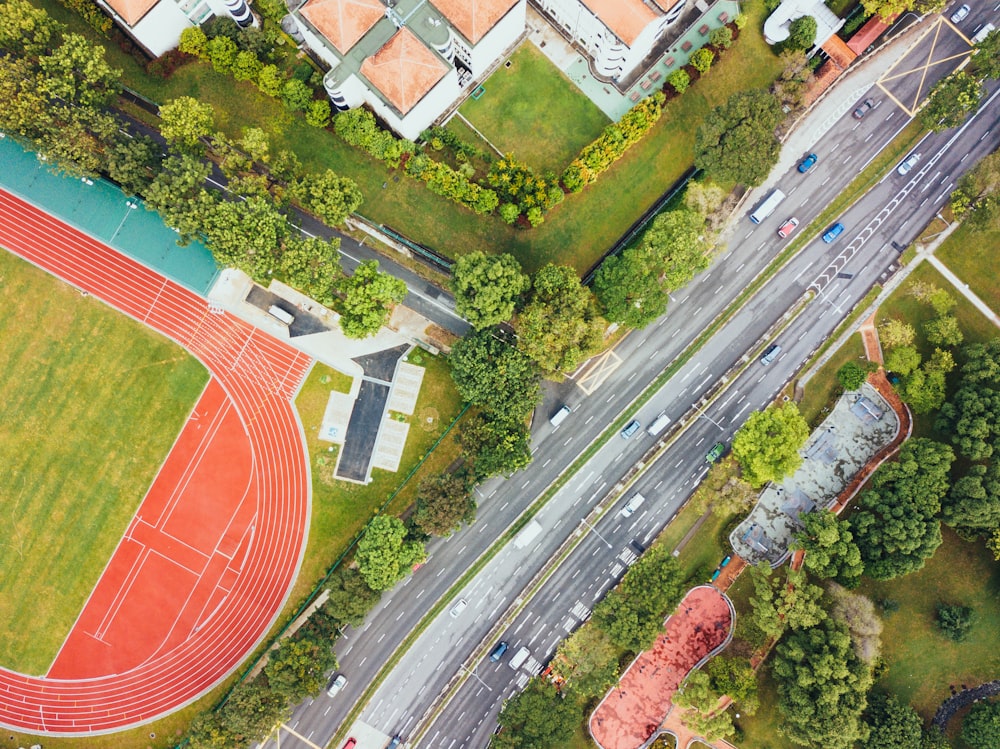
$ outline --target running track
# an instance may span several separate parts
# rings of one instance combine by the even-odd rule
[[[227,577],[228,595],[190,635],[150,654],[146,660],[124,671],[80,678],[32,677],[0,669],[0,725],[39,734],[74,735],[109,732],[152,720],[196,699],[232,672],[267,632],[285,600],[297,571],[308,530],[310,489],[301,428],[291,401],[312,362],[309,358],[230,315],[210,312],[206,301],[186,289],[70,227],[7,192],[0,189],[0,245],[179,343],[207,366],[238,415],[252,456],[245,491],[256,507],[251,533],[244,537],[239,575]]]

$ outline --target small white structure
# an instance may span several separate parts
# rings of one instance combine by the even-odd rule
[[[772,45],[785,40],[789,37],[791,22],[801,17],[810,16],[817,21],[817,32],[813,47],[820,47],[835,34],[845,21],[839,17],[824,4],[823,0],[784,0],[765,21],[764,26],[765,41]]]
[[[96,0],[101,7],[108,12],[120,27],[151,55],[158,56],[169,50],[177,47],[181,33],[186,28],[197,26],[215,16],[231,16],[241,27],[255,25],[256,21],[245,0]]]
[[[629,76],[651,51],[668,27],[680,17],[688,0],[534,0],[534,4],[560,29],[589,53],[592,70],[596,76],[615,81]]]
[[[305,0],[290,14],[296,30],[312,50],[331,67],[323,82],[334,106],[341,111],[366,104],[399,134],[413,140],[464,97],[473,81],[481,79],[521,37],[525,30],[526,0]]]

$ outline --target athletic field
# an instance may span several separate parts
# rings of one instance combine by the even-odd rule
[[[0,250],[0,431],[0,622],[0,664],[29,675],[46,673],[208,379],[207,371],[178,345],[10,254]]]

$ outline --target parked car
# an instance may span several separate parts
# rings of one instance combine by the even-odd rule
[[[970,5],[963,4],[953,13],[950,19],[952,23],[958,24],[967,18],[971,11]]]
[[[859,120],[863,119],[867,112],[875,107],[875,103],[873,99],[867,98],[854,110],[853,115],[854,118]]]
[[[457,618],[464,611],[468,604],[467,599],[459,599],[459,600],[450,611],[450,616],[453,618]]]
[[[787,238],[795,229],[799,224],[798,218],[791,217],[784,223],[779,228],[777,233],[780,238]]]
[[[919,161],[921,157],[921,153],[916,153],[911,155],[900,164],[897,170],[899,175],[906,175]]]
[[[620,434],[623,439],[628,439],[636,433],[640,429],[641,425],[638,420],[633,420],[627,424]]]
[[[843,224],[838,222],[833,225],[823,234],[822,239],[824,243],[831,243],[843,232],[845,228]]]
[[[334,697],[345,687],[347,680],[343,674],[338,674],[333,680],[328,688],[327,693],[329,697]]]
[[[803,174],[807,172],[817,163],[818,159],[817,154],[811,152],[798,166],[798,172]]]
[[[723,456],[726,447],[725,443],[720,441],[720,442],[715,443],[706,455],[706,463],[713,463]]]

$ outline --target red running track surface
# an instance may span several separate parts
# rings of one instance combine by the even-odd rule
[[[0,669],[0,725],[39,734],[78,735],[113,731],[153,720],[198,698],[233,671],[265,634],[279,612],[297,573],[308,529],[310,489],[302,432],[291,399],[312,363],[311,359],[228,314],[211,313],[206,300],[0,189],[0,245],[178,342],[207,366],[213,376],[47,676],[35,677]]]

